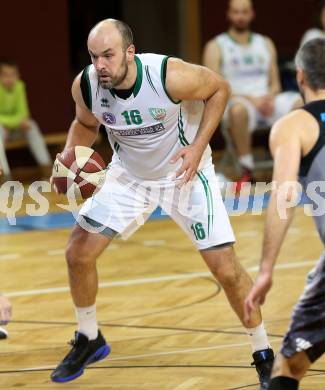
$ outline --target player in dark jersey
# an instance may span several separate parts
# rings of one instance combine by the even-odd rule
[[[255,284],[245,302],[246,317],[248,321],[252,309],[257,304],[262,304],[272,284],[272,271],[282,243],[293,216],[294,208],[288,208],[288,204],[293,201],[297,191],[287,183],[292,182],[297,182],[298,176],[312,207],[312,212],[320,238],[325,244],[325,200],[322,188],[325,178],[325,39],[317,38],[306,43],[298,52],[296,57],[297,75],[297,81],[306,104],[303,108],[289,114],[282,118],[273,126],[270,136],[270,146],[274,159],[273,180],[275,184],[267,211],[266,222],[260,271]],[[269,384],[269,390],[281,389],[292,390],[298,389],[299,383],[311,364],[325,352],[325,250],[315,268],[309,273],[304,292],[294,310],[290,328],[284,339],[281,350],[276,359],[273,367],[272,378]],[[290,190],[284,192],[285,187]],[[285,211],[286,218],[282,218]]]

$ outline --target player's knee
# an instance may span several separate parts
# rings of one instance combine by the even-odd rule
[[[69,267],[70,268],[74,268],[83,267],[90,263],[92,260],[89,255],[89,250],[88,253],[79,246],[81,245],[76,245],[75,243],[71,243],[67,245],[65,256],[66,254],[66,260]]]
[[[295,378],[302,378],[308,368],[305,364],[303,360],[297,359],[289,359],[288,362],[289,369],[291,373],[291,375]]]
[[[280,352],[276,357],[274,363],[272,373],[272,377],[281,376],[285,376],[292,377],[298,380],[302,378],[309,367],[308,359],[301,359],[301,355],[297,354],[290,358],[285,358]]]
[[[216,276],[218,280],[224,288],[228,287],[237,286],[237,285],[239,281],[239,276],[235,269],[232,267],[221,267],[218,271],[218,272]]]
[[[243,104],[239,103],[235,103],[234,106],[233,104],[229,110],[230,119],[231,117],[232,121],[234,119],[238,120],[240,119],[242,120],[247,117],[247,110],[245,106]]]
[[[235,263],[235,259],[233,259],[232,253],[225,252],[225,250],[220,250],[215,256],[210,268],[216,278],[220,283],[223,287],[227,287],[236,286],[238,283],[240,276],[238,268]]]

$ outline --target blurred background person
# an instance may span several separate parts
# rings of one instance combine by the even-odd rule
[[[236,185],[236,191],[240,191],[243,184],[253,180],[254,161],[252,151],[252,139],[251,134],[257,127],[269,127],[278,119],[294,108],[299,107],[302,103],[300,96],[295,92],[281,92],[281,88],[276,49],[271,39],[262,35],[251,31],[251,24],[255,16],[252,0],[230,0],[228,4],[227,18],[230,24],[228,31],[221,34],[210,40],[205,47],[203,57],[203,64],[216,72],[220,73],[230,82],[233,94],[224,117],[232,137],[242,171],[242,175]]]
[[[317,27],[311,28],[306,31],[303,35],[301,40],[300,45],[301,46],[308,41],[315,38],[325,38],[325,0],[324,0],[322,1],[321,1],[316,13],[317,17]]]
[[[44,175],[47,175],[51,166],[51,158],[46,146],[39,128],[36,122],[30,118],[30,116],[24,82],[20,79],[18,67],[15,61],[10,59],[0,59],[0,162],[4,175],[4,179],[11,179],[10,170],[5,151],[5,145],[8,140],[18,139],[22,137],[26,137],[30,149],[36,161],[44,170]]]

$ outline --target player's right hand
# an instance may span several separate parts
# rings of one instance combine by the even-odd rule
[[[7,298],[3,296],[0,296],[0,324],[6,324],[11,320],[12,312],[12,308],[11,304]]]
[[[258,305],[262,305],[265,301],[266,296],[272,286],[272,272],[260,272],[250,292],[245,300],[244,307],[244,324],[249,325],[251,318],[252,312],[256,309]]]
[[[203,152],[200,148],[193,144],[191,144],[182,148],[174,155],[170,161],[174,165],[178,160],[182,158],[182,163],[181,167],[177,170],[176,175],[176,179],[183,175],[181,181],[177,186],[180,188],[185,184],[192,180],[194,178],[198,168]]]

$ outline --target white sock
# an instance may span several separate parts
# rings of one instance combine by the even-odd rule
[[[251,154],[247,154],[239,157],[239,161],[240,165],[241,165],[245,168],[250,169],[248,170],[253,170],[254,168],[254,162],[253,155]]]
[[[96,316],[96,306],[95,304],[93,305],[88,307],[84,307],[80,308],[76,307],[76,315],[78,323],[78,332],[79,332],[88,337],[89,340],[94,340],[97,338],[98,334],[98,326]]]
[[[253,352],[266,349],[271,348],[266,331],[264,327],[263,321],[260,325],[254,328],[246,328],[246,330],[252,344],[252,346]]]

